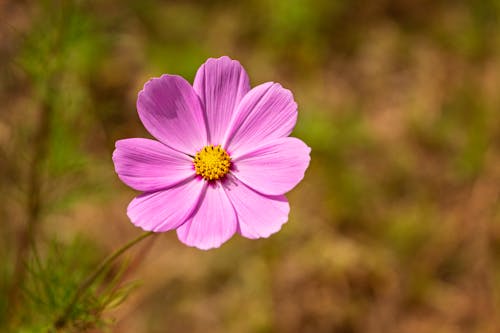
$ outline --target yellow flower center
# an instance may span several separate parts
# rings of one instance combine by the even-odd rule
[[[193,163],[194,163],[196,174],[202,176],[206,180],[216,180],[220,179],[226,175],[229,171],[231,163],[230,157],[226,151],[219,145],[215,146],[213,145],[205,146],[205,147],[196,153]]]

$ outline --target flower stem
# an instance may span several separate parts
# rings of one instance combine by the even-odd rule
[[[63,328],[67,323],[70,315],[74,307],[81,297],[85,292],[92,284],[106,269],[111,263],[129,249],[142,240],[150,236],[156,234],[153,232],[145,232],[136,238],[130,241],[117,250],[106,258],[84,281],[79,285],[70,301],[60,316],[56,320],[54,323],[54,327],[57,329]]]

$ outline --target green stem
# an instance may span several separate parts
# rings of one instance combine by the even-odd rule
[[[9,309],[11,315],[15,313],[20,300],[19,295],[25,280],[26,274],[26,264],[30,250],[35,250],[34,243],[34,239],[41,221],[42,203],[42,183],[43,165],[48,155],[51,132],[51,119],[53,111],[53,107],[51,99],[52,87],[50,87],[48,93],[43,98],[41,106],[39,122],[34,139],[34,149],[32,159],[30,164],[26,208],[26,225],[19,235],[17,251],[12,280],[8,297]]]
[[[144,239],[150,236],[156,234],[153,232],[146,232],[130,241],[110,255],[79,285],[75,293],[66,307],[62,313],[57,319],[54,324],[55,329],[61,329],[66,325],[73,308],[80,298],[85,292],[92,284],[106,269],[111,263],[125,252],[130,248]]]

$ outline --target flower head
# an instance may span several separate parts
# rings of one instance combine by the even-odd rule
[[[240,63],[227,57],[209,59],[199,68],[192,86],[180,76],[166,75],[149,80],[138,94],[137,107],[139,116],[145,127],[157,140],[134,138],[117,141],[113,157],[116,172],[124,183],[136,190],[144,192],[131,201],[127,213],[133,224],[149,231],[161,232],[176,229],[179,239],[187,245],[205,249],[218,247],[237,232],[248,238],[266,237],[278,231],[288,218],[289,205],[284,195],[300,182],[309,163],[310,148],[297,138],[289,137],[297,119],[297,106],[290,91],[273,82],[264,83],[251,89],[248,77]]]

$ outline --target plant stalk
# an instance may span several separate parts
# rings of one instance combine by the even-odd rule
[[[92,284],[106,269],[110,264],[125,252],[139,242],[144,239],[150,236],[156,234],[153,232],[145,232],[136,238],[130,241],[114,252],[107,257],[85,280],[79,285],[70,301],[60,316],[56,320],[54,323],[54,327],[58,329],[64,328],[67,323],[70,315],[74,307],[85,292]]]
[[[34,237],[37,231],[40,220],[42,202],[41,198],[42,176],[42,166],[47,156],[51,130],[50,125],[51,117],[53,109],[46,97],[42,103],[41,107],[40,118],[34,140],[35,144],[32,159],[30,164],[26,206],[27,216],[26,224],[19,237],[17,252],[12,282],[9,294],[10,311],[15,313],[19,300],[19,294],[25,279],[26,273],[26,262],[29,254],[30,246],[34,244]]]

